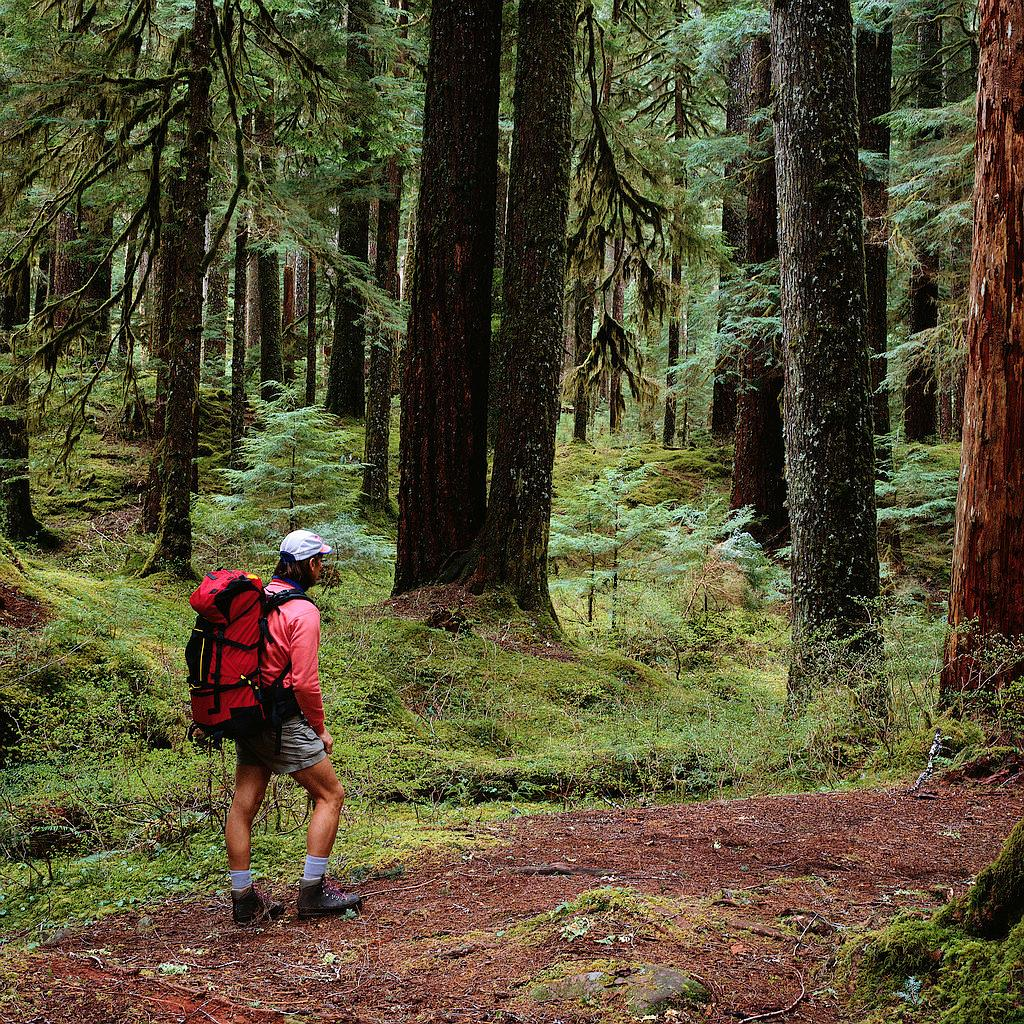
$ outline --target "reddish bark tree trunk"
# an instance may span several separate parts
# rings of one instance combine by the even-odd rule
[[[979,645],[987,638],[1019,639],[1024,633],[1024,444],[1024,233],[1024,90],[1024,0],[981,0],[981,54],[976,171],[974,247],[968,337],[969,345],[961,477],[958,499],[949,618],[951,631],[941,685],[947,703],[966,691],[997,688],[1020,675],[1024,664],[1004,664],[999,670],[986,669]]]
[[[750,530],[760,542],[782,544],[788,534],[788,516],[786,507],[785,450],[782,408],[783,366],[774,330],[746,337],[737,400],[734,467],[731,498],[731,508],[752,507],[757,517]],[[759,128],[750,138],[751,156],[748,183],[746,232],[749,276],[764,271],[763,265],[778,258],[776,178],[773,140],[766,119],[758,118]],[[771,101],[771,54],[769,37],[760,35],[750,46],[750,112],[764,111]],[[750,310],[753,315],[770,316],[772,309]]]
[[[432,6],[414,282],[403,379],[398,538],[395,593],[402,593],[433,580],[451,556],[468,550],[483,524],[486,504],[487,462],[486,422],[494,252],[502,0],[484,0],[470,8],[453,0],[435,0]]]

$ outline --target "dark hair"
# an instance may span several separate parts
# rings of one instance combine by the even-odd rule
[[[274,570],[273,575],[281,578],[290,580],[306,590],[315,583],[310,565],[313,560],[323,557],[318,554],[301,561],[297,561],[287,556],[281,556]]]

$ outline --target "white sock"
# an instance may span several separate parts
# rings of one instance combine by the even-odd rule
[[[305,883],[316,882],[323,878],[326,872],[329,857],[317,857],[307,854],[302,881]]]
[[[252,873],[250,869],[236,871],[229,870],[232,891],[237,894],[251,887],[252,883]]]

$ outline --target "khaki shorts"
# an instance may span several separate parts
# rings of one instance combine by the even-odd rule
[[[281,775],[290,774],[314,766],[327,757],[323,743],[303,717],[299,715],[283,722],[279,752],[277,748],[277,729],[270,726],[261,732],[247,738],[236,740],[238,765],[263,766],[273,773]]]

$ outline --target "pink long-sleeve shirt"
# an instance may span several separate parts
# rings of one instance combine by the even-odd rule
[[[290,660],[291,668],[284,680],[284,686],[292,688],[300,709],[315,732],[323,733],[325,723],[323,703],[318,671],[318,660],[320,637],[320,611],[311,601],[293,599],[271,612],[268,621],[268,630],[273,641],[265,647],[262,666],[265,679],[275,679],[284,671]],[[274,578],[264,589],[271,594],[296,588],[292,583]]]

